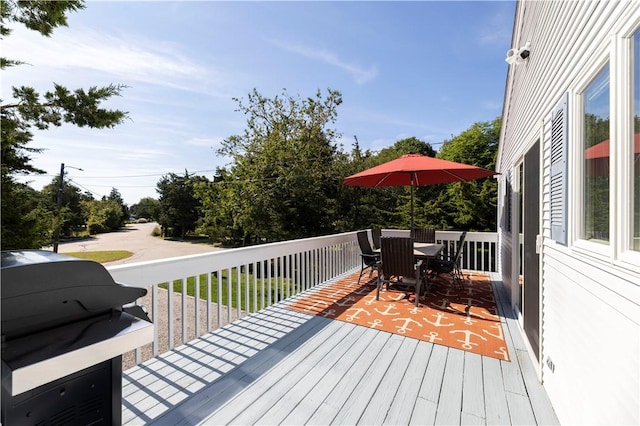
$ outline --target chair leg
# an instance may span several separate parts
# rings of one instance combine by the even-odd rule
[[[465,289],[464,284],[464,276],[459,266],[456,264],[453,269],[451,273],[452,277],[452,281],[453,283],[457,282],[461,289],[464,290]]]

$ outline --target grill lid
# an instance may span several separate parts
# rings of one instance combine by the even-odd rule
[[[129,287],[115,282],[109,272],[100,263],[42,250],[26,250],[24,251],[2,251],[1,256],[1,325],[3,338],[8,339],[28,334],[104,313],[121,307],[145,295],[147,291],[141,288]]]

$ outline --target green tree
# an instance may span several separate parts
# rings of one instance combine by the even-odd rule
[[[157,185],[157,191],[160,195],[159,199],[160,209],[160,214],[159,221],[163,229],[163,233],[176,237],[185,238],[187,232],[195,230],[198,222],[201,204],[200,200],[196,198],[194,188],[198,182],[204,182],[208,180],[204,177],[191,175],[185,170],[185,175],[181,176],[171,173],[162,177]]]
[[[497,199],[497,180],[490,178],[486,178],[474,181],[454,183],[442,185],[442,190],[435,201],[431,203],[429,209],[425,208],[425,215],[440,229],[454,229],[474,231],[496,231]],[[491,122],[478,122],[459,135],[445,142],[438,154],[439,158],[477,166],[491,170],[495,169],[501,124],[500,116]]]
[[[93,200],[85,201],[86,207],[89,213],[87,221],[87,229],[90,234],[102,233],[117,230],[121,228],[123,223],[123,212],[120,204],[114,200],[103,197],[103,200]]]
[[[11,203],[3,203],[1,227],[2,231],[2,250],[21,248],[39,248],[50,244],[54,221],[54,216],[47,199],[41,192],[37,191],[25,184],[11,182],[8,186],[4,184],[0,187],[2,200],[11,199]]]
[[[135,218],[144,218],[153,220],[158,222],[160,215],[160,204],[158,200],[151,197],[147,197],[140,199],[138,203],[134,204],[130,208],[130,214]]]
[[[227,170],[223,168],[218,169],[214,177],[213,181],[203,181],[199,182],[194,185],[194,192],[196,197],[201,203],[201,213],[196,231],[202,235],[206,235],[213,240],[228,245],[232,245],[241,244],[244,239],[244,233],[237,220],[241,213],[238,207],[234,202],[235,191],[226,187],[227,184],[234,185]]]
[[[63,189],[61,195],[61,207],[59,212],[57,208],[57,201],[59,189],[59,176],[41,190],[46,202],[47,209],[53,212],[55,222],[55,226],[59,227],[61,237],[68,237],[72,236],[85,225],[88,217],[88,213],[83,202],[94,198],[90,193],[82,193],[79,188],[66,179],[63,185]]]
[[[44,130],[67,123],[81,127],[102,128],[110,128],[120,123],[127,117],[127,113],[119,110],[111,110],[101,107],[102,102],[114,96],[118,96],[125,86],[111,85],[102,88],[92,87],[88,90],[78,89],[73,92],[59,84],[54,84],[53,90],[40,94],[34,88],[26,86],[13,87],[10,100],[0,99],[0,130],[2,163],[1,168],[1,184],[4,190],[1,205],[3,214],[2,239],[3,249],[20,248],[38,248],[42,244],[39,238],[30,241],[22,237],[16,240],[15,235],[34,235],[27,229],[13,229],[11,233],[4,234],[8,229],[4,224],[5,220],[17,226],[27,223],[16,217],[8,216],[20,210],[11,208],[12,204],[19,205],[23,202],[13,197],[23,192],[18,186],[14,177],[19,174],[45,173],[31,165],[32,154],[40,153],[42,149],[29,146],[33,138],[32,129]],[[22,1],[0,0],[0,37],[3,39],[11,34],[11,29],[7,26],[12,23],[19,23],[46,36],[50,36],[55,28],[67,25],[66,14],[84,8],[84,2],[79,0],[63,1]],[[1,57],[0,63],[1,69],[22,64],[19,59]],[[50,228],[51,224],[37,224],[36,229]],[[42,220],[49,220],[41,214]]]
[[[356,187],[344,187],[344,206],[353,206],[348,213],[351,218],[351,230],[375,227],[402,228],[408,229],[411,221],[411,208],[410,187],[406,186],[399,187],[380,187],[376,188]],[[382,149],[376,156],[368,152],[362,154],[357,146],[351,157],[355,170],[350,170],[349,175],[400,157],[405,154],[416,153],[433,157],[437,154],[430,144],[415,137],[411,137],[397,141],[390,147]],[[415,226],[431,226],[422,211],[423,205],[428,204],[420,200],[431,200],[437,197],[438,189],[431,186],[415,187],[414,200]]]
[[[117,229],[124,227],[126,222],[130,219],[130,212],[128,207],[125,203],[120,193],[116,188],[112,188],[112,189],[107,199],[114,202],[120,206],[121,212],[121,219]]]
[[[264,97],[254,89],[245,100],[235,99],[239,106],[238,110],[247,116],[247,126],[243,134],[229,137],[223,143],[220,153],[231,156],[233,163],[218,190],[226,193],[217,195],[225,200],[227,211],[218,216],[226,219],[230,216],[229,211],[233,211],[233,221],[230,235],[242,235],[242,244],[291,239],[326,234],[334,231],[335,203],[342,179],[334,165],[337,153],[335,141],[339,134],[328,126],[337,118],[337,107],[343,102],[340,92],[329,89],[325,98],[319,90],[314,96],[303,99],[283,93],[272,98]]]

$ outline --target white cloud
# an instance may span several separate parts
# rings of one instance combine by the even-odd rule
[[[38,69],[60,70],[64,71],[71,70],[75,73],[80,73],[84,70],[108,74],[129,82],[141,82],[187,90],[197,90],[198,85],[192,81],[210,79],[210,70],[203,66],[194,62],[184,55],[178,45],[137,38],[131,35],[117,36],[85,28],[61,28],[53,38],[46,38],[35,32],[18,27],[3,42],[3,55],[13,59],[18,59],[34,66]]]
[[[186,141],[186,144],[194,146],[203,147],[210,147],[216,150],[221,144],[221,142],[225,139],[224,137],[208,138],[194,137]]]
[[[316,49],[298,44],[289,43],[281,40],[269,39],[268,42],[284,50],[304,56],[311,59],[318,60],[341,69],[351,74],[357,84],[364,84],[376,78],[378,74],[378,70],[375,65],[365,68],[359,66],[342,60],[334,53],[324,49]]]

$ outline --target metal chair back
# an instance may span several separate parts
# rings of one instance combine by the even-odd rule
[[[358,280],[358,285],[366,269],[370,268],[369,278],[371,277],[374,269],[378,270],[379,254],[375,253],[370,244],[367,233],[366,231],[357,231],[357,237],[358,241],[361,252],[361,262],[362,260],[361,271]]]
[[[400,237],[381,237],[381,249],[382,273],[386,279],[393,277],[415,277],[415,267],[413,245],[412,239]]]
[[[373,243],[373,248],[377,250],[378,249],[380,249],[381,228],[372,228],[371,231],[371,235]]]
[[[435,228],[412,228],[412,237],[416,242],[431,243],[436,243],[435,232]]]
[[[373,255],[375,254],[373,248],[372,248],[366,231],[358,231],[357,236],[358,241],[360,249],[362,254],[367,255]]]
[[[413,245],[413,241],[411,238],[395,237],[381,237],[381,261],[379,268],[378,281],[376,299],[379,300],[380,291],[386,282],[388,288],[390,283],[399,282],[404,285],[411,285],[415,286],[415,296],[414,301],[416,306],[419,306],[419,297],[421,293],[422,275],[422,260],[415,261]]]

